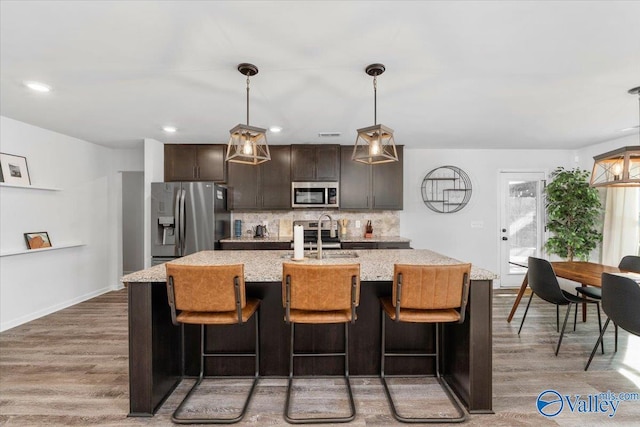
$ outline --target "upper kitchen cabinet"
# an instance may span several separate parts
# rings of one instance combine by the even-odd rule
[[[335,144],[329,145],[291,145],[291,181],[338,181],[340,178],[340,146]]]
[[[205,181],[226,182],[227,166],[225,160],[226,144],[165,144],[164,149],[164,179],[166,182],[177,181]]]
[[[397,146],[399,161],[374,165],[368,165],[350,160],[354,150],[352,146],[342,146],[341,151],[340,209],[349,210],[403,210],[403,146]]]
[[[250,165],[231,162],[228,163],[228,178],[227,182],[231,193],[231,209],[238,210],[291,210],[291,181],[290,172],[291,154],[289,146],[269,146],[271,160],[257,165]]]

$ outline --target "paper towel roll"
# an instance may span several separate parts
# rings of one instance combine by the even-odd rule
[[[294,228],[294,259],[304,259],[304,227],[301,225],[295,225]]]

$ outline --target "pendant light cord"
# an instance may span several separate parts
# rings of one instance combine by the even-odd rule
[[[246,97],[247,101],[246,104],[247,126],[249,126],[249,98],[250,86],[249,88],[250,83],[250,79],[249,74],[247,74],[246,83],[247,87],[246,88]]]
[[[373,83],[374,91],[374,125],[377,125],[377,75],[374,75]]]

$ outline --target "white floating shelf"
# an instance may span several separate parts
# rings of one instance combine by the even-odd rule
[[[50,187],[34,186],[33,185],[27,186],[17,185],[5,183],[0,183],[0,187],[20,188],[25,189],[39,190],[50,191],[61,191],[61,189],[59,188]]]
[[[0,252],[0,257],[3,257],[16,255],[37,253],[42,252],[70,248],[84,246],[86,244],[78,242],[76,243],[71,243],[63,244],[51,247],[36,249],[21,249],[11,250],[4,252]]]

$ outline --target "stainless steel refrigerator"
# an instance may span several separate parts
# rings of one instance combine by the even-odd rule
[[[165,183],[151,183],[151,247],[152,265],[156,265],[175,258],[191,254],[199,251],[219,249],[221,239],[229,238],[231,231],[230,213],[227,207],[227,189],[212,182],[169,182]]]

